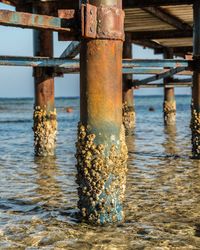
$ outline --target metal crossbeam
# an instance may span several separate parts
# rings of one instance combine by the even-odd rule
[[[77,59],[52,58],[46,57],[28,57],[8,56],[0,56],[0,65],[16,66],[45,67],[54,67],[69,68],[73,69],[75,68],[79,68],[79,60]],[[168,67],[173,68],[178,67],[178,69],[183,68],[184,66],[184,70],[188,69],[190,66],[191,60],[177,59],[125,59],[123,61],[123,68],[144,67],[156,67],[161,68]]]
[[[147,74],[159,74],[164,71],[168,71],[166,70],[161,69],[149,68],[123,68],[123,74],[142,74],[140,75]]]
[[[148,68],[123,68],[122,71],[123,74],[128,74],[141,75],[145,75],[143,74],[147,75],[158,74],[164,71],[162,69]],[[71,69],[63,69],[65,68],[56,70],[58,74],[59,73],[61,74],[74,73],[79,73],[80,69],[75,69],[69,70]]]
[[[185,82],[182,82],[178,83],[170,83],[166,85],[162,84],[147,84],[133,85],[133,87],[136,87],[137,90],[137,87],[142,88],[162,88],[166,87],[164,88],[180,87],[192,87],[192,82],[184,83]]]
[[[17,27],[26,28],[43,29],[55,31],[60,31],[71,32],[73,31],[72,24],[75,20],[69,20],[61,18],[50,16],[34,14],[19,12],[4,10],[0,10],[0,23],[1,25]]]
[[[141,68],[123,68],[122,71],[123,74],[127,74],[142,75],[149,75],[158,74],[163,72],[166,71],[162,69],[150,68],[145,68],[139,67]],[[80,71],[80,69],[78,68],[70,69],[60,68],[56,69],[55,67],[55,72],[59,74],[75,73],[79,73]],[[192,72],[190,71],[182,71],[178,73],[176,74],[178,75],[191,75]],[[184,81],[188,82],[189,80],[181,79],[181,83],[183,81]],[[179,81],[178,79],[173,79],[174,82]],[[190,80],[191,82],[191,79]]]
[[[142,67],[138,68],[123,68],[123,74],[131,74],[148,75],[158,74],[168,71],[167,69],[163,69],[149,68],[145,68]],[[193,73],[190,71],[182,71],[177,74],[179,75],[190,75]]]
[[[162,79],[172,76],[180,72],[185,70],[185,68],[183,67],[178,67],[176,68],[170,69],[166,71],[159,74],[157,74],[153,76],[146,78],[142,80],[133,80],[133,82],[134,86],[138,86],[144,84]]]
[[[0,65],[3,66],[7,65],[8,66],[15,66],[34,67],[59,67],[64,68],[75,69],[79,68],[79,60],[75,59],[64,59],[58,58],[38,57],[19,57],[13,56],[15,57],[9,56],[0,56]]]
[[[188,78],[182,79],[173,78],[173,83],[181,83],[179,82],[184,83],[188,83],[192,82],[192,78]]]
[[[192,60],[176,59],[126,59],[124,60],[123,61],[123,67],[129,68],[136,67],[163,67],[161,68],[168,67],[173,68],[178,67],[182,67],[189,68],[191,61]]]
[[[72,41],[74,42],[71,42],[64,52],[61,54],[60,58],[68,58],[68,59],[76,57],[79,54],[80,50],[80,42],[76,41]]]

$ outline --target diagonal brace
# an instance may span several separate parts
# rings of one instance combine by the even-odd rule
[[[150,82],[156,81],[162,79],[173,76],[174,75],[187,69],[184,67],[176,67],[178,68],[173,68],[166,71],[166,70],[163,72],[159,74],[157,74],[153,76],[146,78],[142,80],[133,80],[132,82],[132,86],[139,86],[144,84],[148,84]]]

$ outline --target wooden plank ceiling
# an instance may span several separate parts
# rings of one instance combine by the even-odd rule
[[[188,47],[188,52],[192,52],[192,36],[193,16],[193,12],[192,5],[179,5],[175,6],[170,6],[149,7],[139,8],[125,9],[126,16],[125,21],[125,31],[132,32],[132,40],[136,43],[147,47],[156,48],[161,50],[162,47],[172,48],[177,49],[178,47],[180,52],[182,47],[184,54],[187,50]]]
[[[158,51],[167,48],[175,48],[173,49],[180,52],[184,51],[184,53],[188,52],[192,52],[192,33],[193,17],[192,0],[148,0],[124,0],[123,5],[125,8],[125,32],[132,32],[132,41],[138,44],[156,49]],[[42,4],[54,4],[58,8],[78,8],[79,0],[64,0],[60,1],[56,0],[44,0],[40,1],[26,0],[0,0],[0,1],[5,3],[14,5],[18,7],[22,5],[24,7],[27,3],[27,6],[34,2],[34,4],[38,2]]]

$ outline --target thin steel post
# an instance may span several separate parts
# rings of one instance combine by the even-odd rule
[[[55,146],[57,127],[56,115],[56,111],[54,105],[54,79],[52,73],[53,72],[51,68],[45,68],[39,67],[34,70],[35,94],[34,119],[34,127],[33,125],[34,134],[35,156],[45,156],[54,155],[55,151]],[[34,31],[34,56],[44,56],[53,57],[53,35],[52,31]],[[41,14],[50,14],[47,9],[43,10],[39,10]]]
[[[164,86],[164,96],[163,109],[164,121],[165,125],[171,125],[175,123],[176,119],[176,104],[174,92],[174,87]],[[164,53],[164,59],[173,59],[173,50],[169,49],[166,49]],[[164,79],[164,85],[166,85],[171,82],[171,78],[169,77]]]
[[[130,87],[130,81],[132,81],[132,74],[124,74],[123,77],[123,123],[125,127],[126,131],[130,131],[135,125],[135,113],[134,104],[133,89],[131,85]],[[128,59],[132,59],[132,44],[131,35],[130,33],[126,33],[125,40],[123,46],[123,58]]]
[[[79,200],[78,205],[80,209],[82,217],[88,222],[102,224],[115,222],[123,220],[123,209],[122,205],[123,201],[126,182],[127,160],[127,148],[125,142],[125,132],[122,123],[122,40],[96,39],[84,39],[81,41],[80,62],[80,77],[81,81],[80,92],[80,123],[78,127],[77,158],[77,167],[78,173],[77,177]],[[121,0],[91,0],[90,4],[97,6],[111,7],[113,6],[121,8]]]
[[[192,98],[192,106],[191,121],[192,141],[192,154],[194,158],[196,158],[200,159],[200,70],[199,66],[200,54],[200,1],[196,0],[193,5],[193,16],[194,21],[193,32],[193,56],[196,61],[195,66],[196,64],[196,66],[193,73],[193,79]]]

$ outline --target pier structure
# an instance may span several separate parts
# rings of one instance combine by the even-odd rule
[[[200,135],[199,131],[200,117],[199,67],[200,63],[200,4],[198,0],[93,0],[86,1],[69,0],[58,1],[54,0],[0,0],[0,2],[16,6],[16,11],[0,10],[0,25],[34,29],[34,57],[0,56],[0,66],[22,66],[33,67],[35,82],[34,129],[35,145],[35,155],[40,156],[54,155],[57,128],[56,115],[54,104],[54,78],[69,73],[80,73],[80,121],[78,125],[77,141],[76,146],[78,195],[79,199],[78,205],[82,216],[85,220],[94,223],[104,224],[123,220],[123,201],[126,184],[126,170],[127,150],[125,142],[125,130],[123,124],[127,127],[134,127],[134,117],[133,88],[152,87],[162,87],[165,92],[165,102],[170,104],[170,112],[165,112],[166,121],[175,119],[168,119],[169,114],[175,113],[171,103],[175,103],[174,92],[174,87],[185,86],[192,87],[192,117],[191,121],[192,139],[192,153],[195,158],[200,158]],[[154,59],[136,59],[131,57],[131,43],[153,49],[156,54],[163,54],[167,51],[173,51],[174,58]],[[52,35],[53,31],[58,32],[59,41],[72,41],[59,58],[53,58],[53,42]],[[193,55],[193,58],[186,59],[184,55]],[[129,120],[127,124],[123,121],[126,115]],[[80,59],[75,58],[80,52]],[[125,102],[128,108],[123,109]],[[128,113],[123,116],[125,109]],[[193,73],[193,81],[191,77]]]

